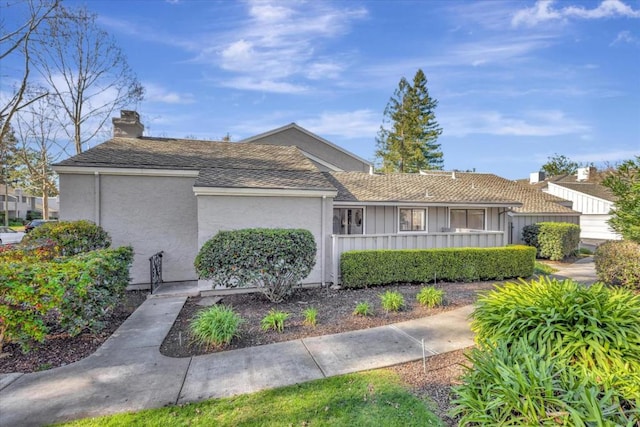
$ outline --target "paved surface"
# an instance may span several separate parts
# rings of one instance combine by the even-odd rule
[[[559,271],[556,272],[551,276],[560,279],[567,279],[569,278],[585,284],[591,284],[596,283],[597,279],[593,257],[587,257],[579,260],[574,263],[562,267]]]
[[[186,296],[173,296],[174,291],[146,300],[95,353],[79,362],[44,372],[0,375],[0,426],[34,426],[74,419],[138,410],[217,397],[224,397],[364,370],[384,367],[421,359],[423,339],[426,355],[433,355],[467,347],[474,343],[468,320],[473,307],[467,306],[437,315],[386,326],[186,358],[171,358],[160,355],[159,348],[186,300]],[[593,262],[588,260],[561,269],[555,276],[570,277],[590,283],[595,280]]]

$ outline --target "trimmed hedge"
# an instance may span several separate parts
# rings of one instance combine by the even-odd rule
[[[212,280],[214,286],[239,287],[257,287],[271,302],[280,302],[289,296],[293,290],[293,286],[309,275],[315,263],[316,245],[313,235],[307,230],[299,229],[275,229],[258,228],[227,231],[221,231],[205,243],[196,257],[194,264],[200,278]]]
[[[4,344],[9,341],[19,343],[25,352],[32,341],[43,341],[49,330],[49,323],[57,323],[71,335],[76,335],[84,330],[97,331],[103,327],[102,319],[113,308],[125,291],[129,278],[129,268],[133,258],[133,251],[131,247],[123,247],[116,249],[107,249],[95,251],[73,257],[61,258],[51,261],[41,261],[32,256],[21,259],[3,259],[0,263],[0,353]]]
[[[23,240],[25,244],[42,241],[51,241],[59,248],[61,256],[68,256],[99,249],[104,249],[110,247],[111,243],[111,239],[108,233],[101,227],[89,221],[83,220],[71,221],[51,222],[43,224],[33,229],[30,233],[26,234]]]
[[[599,280],[611,285],[624,287],[633,290],[640,290],[640,244],[627,240],[621,241],[609,241],[602,244],[597,248],[594,257],[595,267]]]
[[[523,228],[523,239],[528,245],[536,247],[538,252],[538,257],[553,260],[561,260],[568,256],[573,255],[577,252],[580,240],[580,228],[577,224],[558,222],[542,222],[536,224],[528,225]]]
[[[435,279],[449,281],[499,280],[515,277],[528,277],[533,275],[536,249],[525,245],[489,248],[459,248],[400,250],[373,250],[349,251],[342,254],[340,261],[342,277],[342,286],[356,288],[395,283],[425,283]]]

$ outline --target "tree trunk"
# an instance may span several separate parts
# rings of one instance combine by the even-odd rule
[[[46,189],[43,192],[42,196],[43,204],[43,219],[48,220],[49,218],[49,212],[48,199],[48,195]]]

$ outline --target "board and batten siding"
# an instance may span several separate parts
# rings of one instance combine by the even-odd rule
[[[570,189],[557,185],[553,183],[549,183],[548,188],[548,193],[554,195],[563,199],[572,201],[572,209],[587,215],[594,214],[609,214],[615,203],[592,196]]]
[[[398,233],[399,226],[398,221],[400,207],[396,206],[365,206],[365,234],[381,234]],[[437,233],[441,232],[449,227],[449,208],[440,206],[424,207],[417,206],[414,208],[423,208],[427,209],[427,231],[430,233]],[[503,215],[499,215],[500,208],[486,208],[486,214],[485,219],[487,231],[497,231],[504,230],[503,221]],[[478,208],[460,206],[459,209],[476,209]],[[405,206],[411,208],[414,206]]]
[[[576,215],[534,215],[514,214],[510,213],[511,230],[509,232],[509,243],[516,244],[524,244],[522,237],[522,232],[524,227],[530,225],[541,222],[565,222],[580,225],[580,215],[576,213]]]

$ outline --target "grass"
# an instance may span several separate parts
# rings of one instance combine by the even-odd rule
[[[534,274],[537,275],[548,275],[558,271],[558,270],[544,263],[537,261],[535,261],[534,270]]]
[[[290,316],[290,314],[279,310],[271,309],[266,316],[262,319],[261,324],[262,330],[267,331],[271,329],[277,332],[284,332],[285,322]]]
[[[242,317],[234,312],[232,308],[222,305],[216,305],[198,313],[190,325],[191,333],[195,341],[206,346],[215,346],[228,345],[234,337],[238,336],[238,329],[243,321]]]
[[[442,304],[443,301],[444,291],[436,288],[432,286],[428,286],[422,288],[416,296],[416,299],[420,305],[432,308]]]
[[[370,305],[366,302],[359,302],[361,303],[357,303],[355,308],[353,312],[353,315],[362,316],[364,317],[372,315],[372,311]]]
[[[86,419],[64,424],[68,426],[204,426],[299,426],[303,425],[322,426],[370,426],[374,425],[391,426],[443,426],[441,420],[427,409],[426,403],[410,393],[396,374],[388,370],[378,370],[323,379],[291,386],[228,398],[210,400],[198,403],[147,410],[92,419]]]
[[[385,293],[380,295],[381,303],[382,307],[387,313],[392,312],[397,312],[401,310],[405,305],[404,298],[402,294],[396,291],[386,291]]]
[[[312,307],[308,307],[310,308],[307,308],[303,311],[304,319],[303,323],[308,326],[315,327],[317,323],[317,316],[318,312],[316,308]]]

